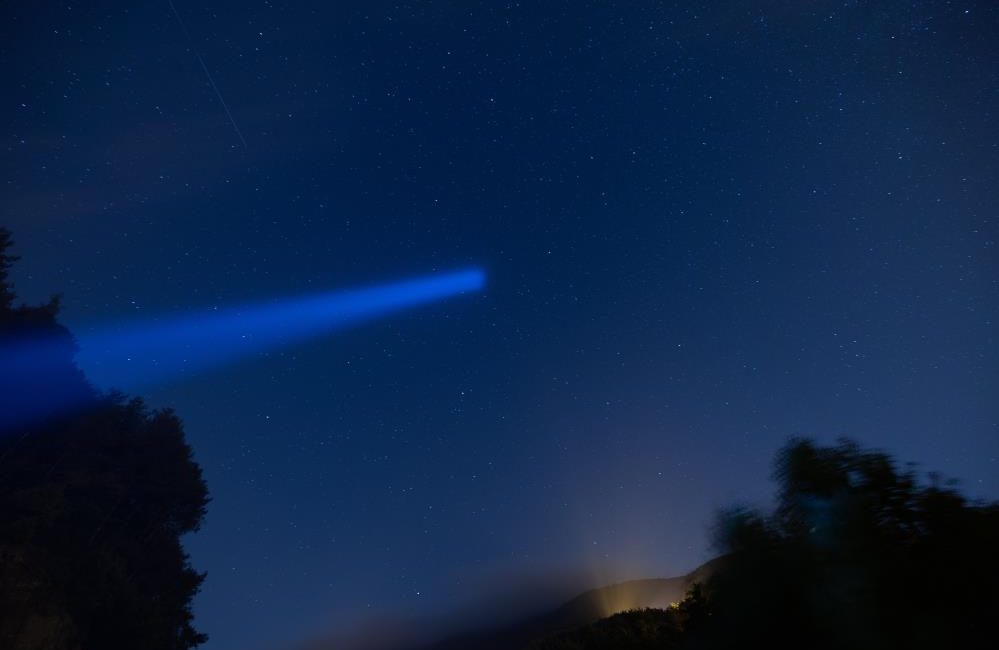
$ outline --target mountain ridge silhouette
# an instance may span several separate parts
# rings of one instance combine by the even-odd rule
[[[724,559],[715,558],[699,566],[687,574],[669,578],[652,578],[632,580],[591,589],[576,596],[553,609],[526,616],[508,624],[492,626],[485,625],[431,642],[402,647],[396,650],[463,650],[469,648],[481,650],[518,650],[532,641],[554,634],[592,623],[622,611],[649,607],[664,608],[683,599],[687,591],[693,584],[705,581]]]

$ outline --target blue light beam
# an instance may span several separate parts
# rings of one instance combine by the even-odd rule
[[[230,308],[226,310],[192,314],[162,322],[137,323],[127,327],[110,328],[79,338],[78,363],[98,386],[133,389],[235,360],[263,350],[279,347],[408,308],[481,289],[485,281],[484,273],[477,268],[455,272],[426,276],[391,284]]]
[[[105,328],[78,336],[77,363],[99,388],[131,391],[234,361],[267,350],[277,348],[420,305],[481,290],[485,284],[485,272],[476,267],[453,272],[429,275],[389,284],[247,305],[162,319],[139,321]],[[0,362],[9,370],[36,368],[60,353],[44,340],[33,340],[0,350]],[[59,405],[57,394],[45,409],[56,412],[73,404]]]

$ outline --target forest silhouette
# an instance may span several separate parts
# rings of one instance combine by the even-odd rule
[[[792,439],[777,455],[774,474],[778,490],[772,513],[739,506],[720,514],[714,535],[720,556],[676,605],[665,609],[638,609],[564,629],[525,628],[493,634],[488,646],[539,650],[641,650],[655,648],[995,648],[993,618],[999,611],[999,504],[969,501],[954,485],[932,474],[923,479],[913,466],[901,466],[888,454],[847,440],[825,447],[807,439]],[[180,537],[199,528],[205,516],[208,491],[177,416],[169,410],[151,410],[139,399],[95,390],[75,364],[73,337],[58,321],[58,298],[39,306],[20,306],[9,278],[11,233],[0,229],[0,350],[39,335],[62,342],[58,351],[28,368],[0,368],[0,392],[4,412],[57,395],[74,395],[75,411],[55,413],[43,422],[5,421],[0,436],[0,646],[14,650],[128,649],[175,650],[195,647],[207,639],[193,625],[191,602],[205,577],[191,566]]]

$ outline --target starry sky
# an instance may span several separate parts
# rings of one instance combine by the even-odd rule
[[[282,648],[353,625],[366,616],[431,616],[509,588],[513,577],[583,572],[593,584],[624,578],[679,574],[711,557],[710,526],[716,509],[737,502],[768,503],[772,454],[792,435],[848,436],[958,479],[972,496],[999,498],[999,389],[997,219],[999,189],[999,5],[985,1],[523,2],[167,1],[5,3],[0,19],[1,222],[15,232],[16,290],[28,302],[63,292],[63,321],[78,332],[140,316],[153,318],[475,266],[489,273],[485,291],[425,306],[143,390],[151,405],[177,408],[213,495],[205,528],[185,541],[194,565],[209,575],[194,607],[209,650]]]

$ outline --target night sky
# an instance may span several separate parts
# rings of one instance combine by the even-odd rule
[[[829,441],[844,435],[956,478],[971,496],[999,498],[999,399],[999,291],[996,243],[999,194],[999,6],[994,2],[763,1],[759,2],[274,2],[165,0],[143,3],[6,2],[0,17],[0,120],[2,135],[0,222],[15,232],[15,288],[30,303],[63,292],[63,322],[80,335],[102,325],[364,285],[476,265],[489,274],[485,291],[438,302],[142,390],[152,405],[177,408],[213,496],[205,528],[185,541],[194,566],[209,573],[194,609],[210,650],[274,648],[343,630],[372,615],[423,616],[450,611],[508,588],[518,577],[583,572],[594,585],[624,578],[680,574],[711,557],[710,526],[716,509],[740,501],[768,504],[772,455],[793,434]]]

